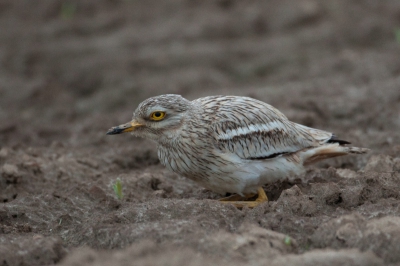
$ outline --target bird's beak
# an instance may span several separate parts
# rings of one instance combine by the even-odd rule
[[[143,125],[134,120],[133,121],[114,127],[110,128],[107,132],[106,134],[109,135],[119,134],[122,133],[134,131],[137,128]]]

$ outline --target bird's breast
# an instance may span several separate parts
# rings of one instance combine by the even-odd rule
[[[179,174],[196,181],[204,180],[221,175],[226,175],[224,169],[229,163],[222,157],[215,153],[215,148],[213,145],[209,145],[200,139],[195,139],[192,141],[177,142],[165,144],[159,144],[158,149],[158,156],[161,163],[169,169]]]
[[[193,168],[191,155],[189,156],[187,151],[183,149],[182,145],[158,145],[158,156],[161,163],[162,164],[169,169],[177,173],[184,175],[191,172]]]

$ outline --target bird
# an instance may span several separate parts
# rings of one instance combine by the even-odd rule
[[[291,176],[297,176],[305,173],[306,166],[324,159],[350,154],[364,154],[370,149],[346,146],[349,142],[338,138],[330,132],[309,127],[290,121],[284,114],[274,107],[262,101],[248,97],[236,96],[208,96],[190,101],[178,94],[165,94],[149,98],[138,105],[130,122],[110,128],[106,134],[113,135],[128,132],[135,136],[157,142],[157,154],[162,165],[176,173],[192,180],[207,189],[223,195],[232,195],[220,199],[220,203],[228,203],[240,208],[246,207],[253,208],[269,200],[262,186],[283,180]]]

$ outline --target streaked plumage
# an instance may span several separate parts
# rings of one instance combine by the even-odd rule
[[[268,104],[248,97],[226,96],[211,96],[189,101],[178,95],[169,94],[150,98],[141,103],[134,113],[132,122],[110,129],[108,134],[115,134],[127,131],[132,131],[133,135],[154,140],[158,145],[158,156],[162,164],[173,171],[197,182],[208,189],[223,194],[227,193],[254,194],[260,186],[280,180],[287,177],[301,174],[304,170],[304,165],[328,158],[352,153],[356,154],[365,153],[367,149],[352,147],[344,147],[348,142],[336,139],[332,133],[307,127],[290,121],[280,111]],[[166,115],[159,121],[155,121],[149,118],[153,115]]]

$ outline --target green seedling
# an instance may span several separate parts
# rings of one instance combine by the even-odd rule
[[[292,243],[291,237],[287,236],[285,236],[284,240],[284,244],[290,246]]]
[[[394,34],[395,34],[395,38],[397,43],[400,44],[400,28],[396,28],[398,29],[395,29]]]
[[[123,196],[122,189],[122,184],[120,179],[118,177],[117,179],[113,185],[113,188],[116,195],[119,200],[122,200]]]
[[[64,19],[69,19],[73,18],[75,14],[77,9],[77,5],[75,3],[65,2],[64,2],[61,7],[61,17]]]

